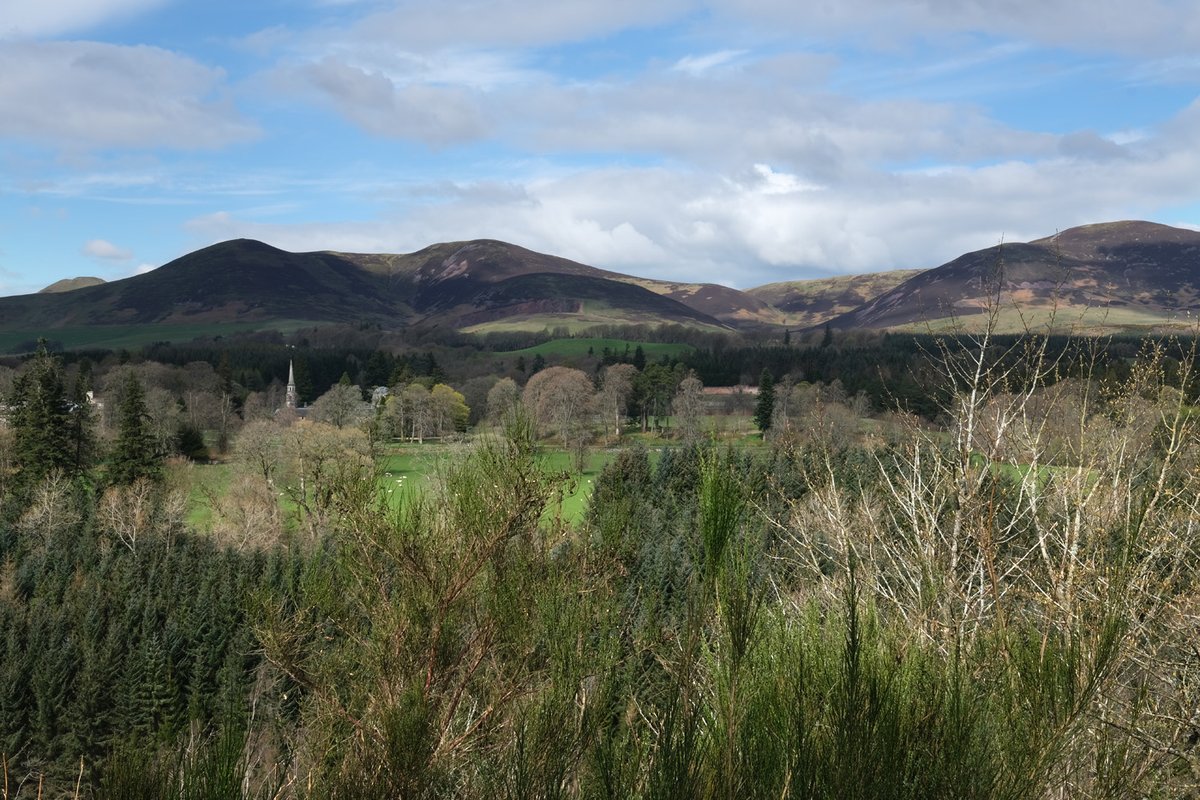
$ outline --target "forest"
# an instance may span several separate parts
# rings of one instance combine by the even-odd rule
[[[0,440],[0,797],[173,798],[1101,798],[1194,796],[1200,790],[1197,523],[1200,518],[1197,339],[1108,340],[989,335],[930,337],[817,333],[790,342],[698,339],[678,354],[647,359],[647,332],[605,331],[631,343],[563,356],[521,353],[545,341],[423,342],[391,346],[364,330],[147,347],[138,353],[38,353],[0,366],[5,421]],[[553,510],[582,472],[545,467],[545,452],[605,456],[580,520]],[[422,485],[383,492],[384,465],[399,446],[439,453]],[[304,413],[285,407],[283,385],[291,364]],[[738,384],[753,393],[705,393]]]

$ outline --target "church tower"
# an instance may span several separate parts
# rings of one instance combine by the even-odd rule
[[[289,372],[285,398],[285,407],[292,409],[296,409],[298,405],[297,391],[295,382],[293,364],[289,360]]]

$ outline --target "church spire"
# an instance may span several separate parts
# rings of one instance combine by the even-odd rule
[[[298,405],[298,400],[294,374],[293,362],[289,359],[289,372],[286,390],[285,403],[286,408],[296,409]]]

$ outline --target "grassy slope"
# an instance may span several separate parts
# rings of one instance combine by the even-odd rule
[[[838,276],[819,279],[773,283],[746,290],[748,294],[779,309],[786,325],[807,326],[817,325],[854,308],[893,288],[914,275],[919,274],[920,270],[896,270],[884,272]]]
[[[640,345],[648,361],[657,360],[664,355],[675,356],[693,350],[692,346],[684,344],[653,342],[641,342],[617,339],[597,338],[568,338],[554,340],[531,347],[495,354],[501,356],[521,356],[530,357],[540,354],[544,356],[555,355],[569,357],[582,356],[587,354],[590,348],[597,357],[607,348],[614,353],[623,353],[627,348],[631,353]]]
[[[160,341],[181,342],[201,337],[225,336],[253,330],[278,330],[285,333],[316,324],[310,321],[296,320],[282,320],[269,322],[244,322],[172,324],[166,323],[143,325],[103,325],[11,330],[0,331],[0,352],[24,352],[32,349],[30,345],[40,338],[59,343],[66,349],[100,348],[105,349],[132,348]]]

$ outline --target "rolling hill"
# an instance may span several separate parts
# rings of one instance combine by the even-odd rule
[[[958,325],[979,328],[990,297],[999,297],[999,330],[1014,331],[1043,325],[1054,315],[1056,328],[1087,332],[1158,329],[1177,324],[1200,307],[1200,233],[1147,222],[1115,222],[1074,228],[1043,239],[982,249],[925,272],[901,271],[770,284],[744,292],[718,285],[654,280],[609,271],[493,240],[440,243],[409,254],[290,253],[253,240],[228,241],[195,251],[146,274],[107,283],[78,279],[60,282],[38,294],[0,298],[0,349],[12,349],[44,336],[69,346],[154,339],[175,339],[258,328],[293,329],[309,324],[376,323],[391,329],[417,324],[471,332],[565,328],[574,333],[597,325],[674,324],[710,330],[831,325],[840,328],[936,330]]]
[[[438,244],[410,254],[290,253],[253,240],[236,240],[205,247],[147,273],[117,281],[56,292],[0,298],[0,330],[11,341],[55,336],[56,331],[154,325],[168,339],[174,326],[191,332],[197,325],[279,327],[303,323],[378,323],[392,329],[417,323],[469,330],[486,330],[495,325],[535,330],[560,325],[577,328],[603,324],[678,324],[726,331],[729,327],[718,318],[640,284],[638,279],[492,240]]]
[[[912,330],[979,329],[984,323],[984,313],[994,305],[998,332],[1043,329],[1052,322],[1054,330],[1085,333],[1157,330],[1185,326],[1200,308],[1200,232],[1140,221],[1125,221],[1081,226],[1027,243],[1004,244],[960,256],[947,264],[915,275],[859,307],[831,320],[832,327]]]
[[[819,325],[832,318],[850,311],[880,295],[919,273],[921,270],[896,270],[884,272],[836,276],[818,279],[772,283],[747,290],[747,294],[779,312],[783,325],[803,327]]]

